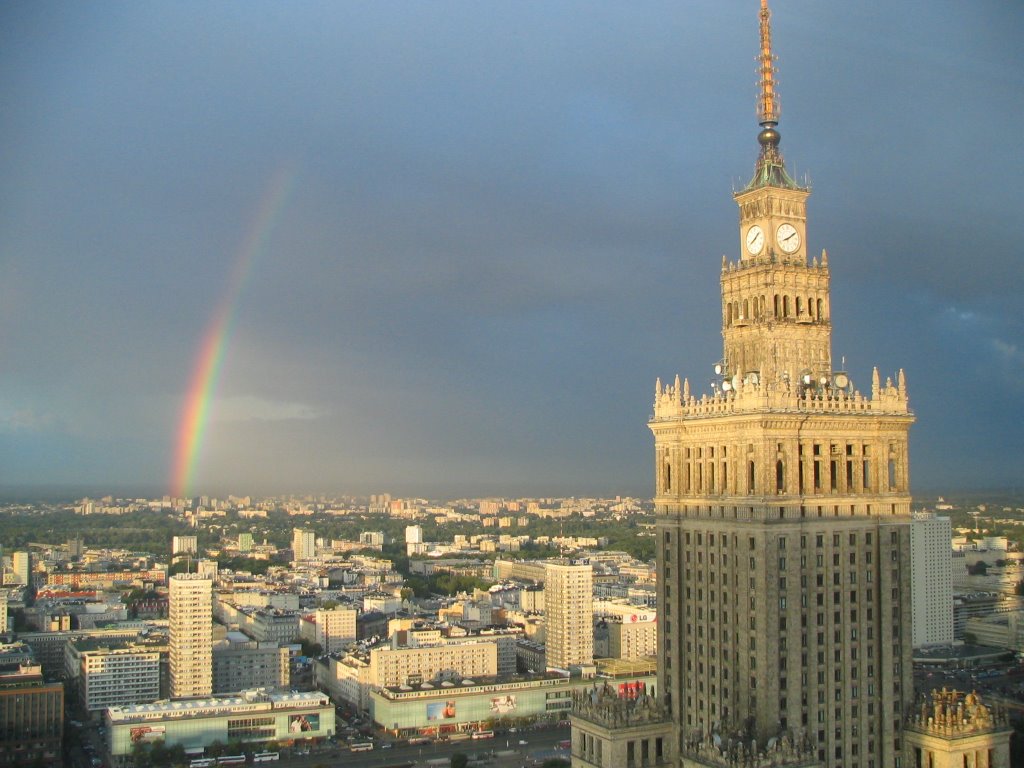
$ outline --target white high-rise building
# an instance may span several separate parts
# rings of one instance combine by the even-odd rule
[[[405,538],[407,555],[421,554],[426,548],[424,543],[422,526],[417,525],[406,526],[405,533]]]
[[[198,537],[194,535],[184,535],[182,536],[174,536],[172,539],[172,555],[187,554],[198,554]]]
[[[593,613],[593,572],[590,564],[565,561],[545,562],[545,599],[546,667],[567,670],[570,666],[592,664],[594,652]]]
[[[311,530],[299,528],[293,529],[293,539],[292,543],[293,557],[295,561],[309,560],[315,558],[315,533]]]
[[[170,692],[172,698],[186,698],[212,695],[213,690],[212,673],[212,580],[195,574],[178,574],[169,579],[169,628]]]
[[[916,512],[913,517],[911,528],[911,570],[912,642],[914,647],[952,643],[954,638],[953,621],[953,599],[952,576],[951,522],[949,518],[938,516],[930,512]]]
[[[12,567],[15,583],[26,585],[30,584],[31,568],[31,556],[29,552],[25,551],[15,551],[12,556]]]

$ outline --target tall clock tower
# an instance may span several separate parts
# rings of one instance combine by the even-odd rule
[[[768,0],[760,0],[759,155],[751,181],[734,196],[739,209],[739,258],[723,259],[721,277],[723,350],[712,393],[693,393],[687,380],[656,384],[651,430],[654,436],[660,654],[659,687],[675,729],[681,766],[724,765],[735,759],[758,759],[757,765],[812,765],[831,768],[897,768],[904,750],[902,720],[911,697],[909,429],[913,421],[902,371],[884,382],[876,369],[863,393],[832,360],[830,282],[827,254],[812,256],[807,245],[807,202],[810,191],[789,176],[781,152]]]

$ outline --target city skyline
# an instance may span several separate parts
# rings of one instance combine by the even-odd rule
[[[12,106],[0,120],[6,150],[0,155],[0,486],[45,484],[172,487],[188,433],[196,469],[184,490],[203,494],[318,491],[522,494],[650,494],[649,416],[652,377],[707,372],[693,389],[707,392],[720,351],[718,298],[704,289],[717,280],[723,254],[736,254],[735,212],[720,201],[745,183],[756,154],[755,73],[749,3],[616,9],[566,3],[498,9],[444,3],[388,10],[353,6],[116,8],[101,18],[90,8],[5,8],[0,82]],[[918,421],[912,439],[911,490],[1008,486],[1024,460],[1021,325],[1014,299],[1022,281],[1016,184],[1024,163],[1016,147],[1024,13],[990,4],[961,9],[863,4],[855,8],[795,2],[784,4],[773,34],[787,58],[780,84],[785,157],[792,172],[813,182],[808,249],[828,249],[833,276],[834,358],[866,393],[875,364],[886,377],[905,367]],[[187,406],[202,402],[206,419],[185,430]]]

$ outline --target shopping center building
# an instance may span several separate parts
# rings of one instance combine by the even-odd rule
[[[279,694],[256,689],[229,697],[208,697],[111,708],[106,713],[108,751],[113,767],[131,766],[133,746],[138,743],[162,741],[169,747],[181,744],[189,753],[196,753],[213,743],[274,741],[285,745],[301,740],[315,741],[333,736],[335,732],[335,712],[328,695],[318,692],[306,692]]]
[[[568,677],[556,673],[528,676],[482,678],[374,688],[368,696],[372,720],[393,735],[404,737],[421,734],[430,736],[549,720],[568,720],[573,692],[609,683],[627,697],[644,692],[654,693],[656,681],[656,664],[653,658],[633,661],[611,660],[608,665],[599,660],[596,677]]]

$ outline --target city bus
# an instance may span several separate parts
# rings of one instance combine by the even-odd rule
[[[494,738],[494,734],[493,730],[480,730],[472,733],[471,739],[485,739]]]
[[[218,766],[244,766],[246,762],[246,756],[243,754],[239,755],[231,755],[218,757],[215,764]]]
[[[372,742],[362,742],[360,743],[354,743],[350,745],[350,751],[355,752],[371,751],[375,748]]]
[[[216,760],[213,758],[198,758],[196,759],[192,759],[189,764],[189,768],[211,768],[216,764]]]
[[[256,763],[277,761],[281,758],[278,752],[262,752],[260,753],[255,753],[253,757],[253,762]]]

